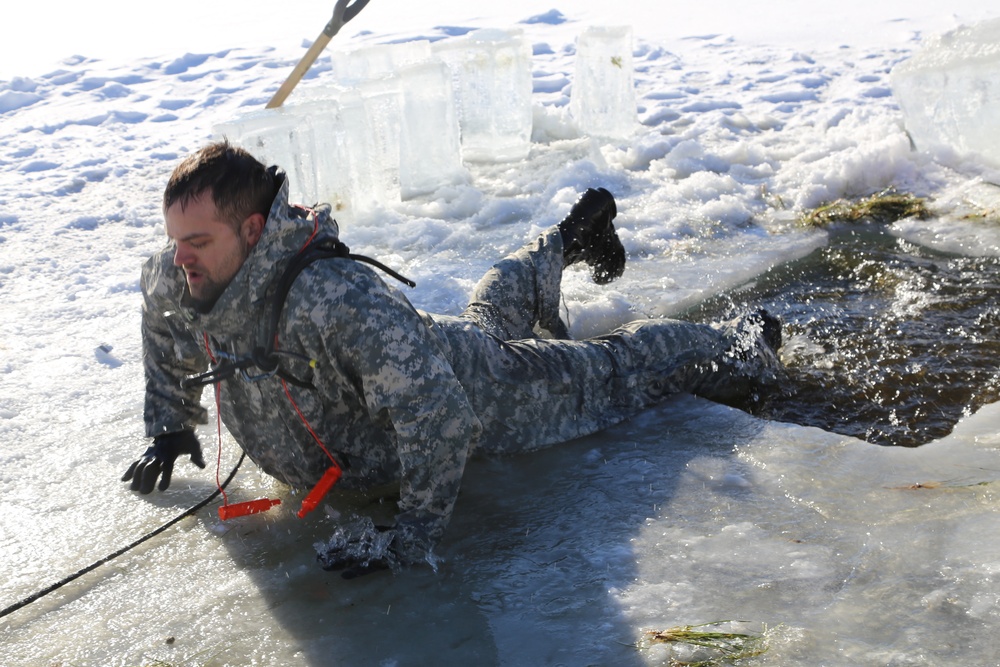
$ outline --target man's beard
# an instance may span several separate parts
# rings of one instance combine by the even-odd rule
[[[191,291],[190,284],[187,285],[187,302],[195,311],[202,314],[206,314],[210,312],[218,300],[225,291],[231,281],[231,278],[224,283],[218,283],[206,277],[202,279],[201,290],[201,296],[194,296]]]
[[[185,272],[187,292],[187,303],[198,313],[205,314],[210,312],[239,271],[249,254],[250,247],[242,241],[234,253],[226,257],[223,263],[224,267],[232,271],[229,276],[217,281],[205,271],[198,271],[201,275],[200,295],[196,296],[192,293],[190,283]]]

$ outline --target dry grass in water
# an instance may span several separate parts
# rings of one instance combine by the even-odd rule
[[[767,650],[767,628],[761,633],[723,631],[721,627],[734,621],[718,621],[710,623],[672,627],[666,630],[647,632],[643,642],[646,647],[657,644],[669,644],[673,648],[669,664],[676,667],[714,667],[734,663],[739,660],[761,655]]]
[[[851,222],[868,221],[885,224],[909,217],[924,219],[931,216],[925,200],[910,194],[896,192],[892,188],[858,200],[838,200],[805,213],[800,218],[800,223],[805,226],[821,227],[840,222]]]
[[[952,480],[936,481],[918,482],[907,485],[886,487],[893,490],[929,490],[940,489],[944,490],[957,489],[963,489],[988,486],[994,483],[990,481],[968,482],[964,482]]]

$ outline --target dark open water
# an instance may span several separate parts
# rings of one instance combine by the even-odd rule
[[[762,306],[780,317],[784,324],[787,378],[779,392],[759,398],[749,410],[767,418],[819,427],[885,445],[916,446],[948,434],[958,419],[1000,396],[1000,258],[969,258],[937,252],[894,237],[880,225],[859,225],[833,231],[830,244],[803,259],[773,269],[746,288],[713,299],[689,313],[690,318],[707,321]]]

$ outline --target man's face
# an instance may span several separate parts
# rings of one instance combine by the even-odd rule
[[[256,239],[250,240],[245,232],[246,222],[242,225],[239,234],[229,222],[220,219],[210,193],[205,191],[192,201],[182,210],[180,203],[175,203],[167,209],[165,216],[167,236],[175,243],[174,264],[185,272],[188,289],[195,308],[202,312],[208,312],[240,269]]]

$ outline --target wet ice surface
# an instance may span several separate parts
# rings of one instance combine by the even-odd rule
[[[986,408],[944,440],[915,450],[881,447],[814,429],[758,420],[738,411],[684,396],[606,433],[526,456],[472,463],[448,538],[440,549],[439,573],[416,569],[397,576],[384,572],[349,581],[317,569],[311,544],[330,532],[329,518],[296,519],[297,500],[244,470],[235,491],[247,497],[275,491],[287,500],[280,511],[221,524],[212,513],[203,513],[95,573],[6,619],[3,637],[8,664],[147,664],[159,659],[174,664],[425,664],[429,656],[440,665],[563,664],[659,665],[666,649],[637,650],[646,629],[737,618],[753,629],[774,628],[762,664],[987,664],[999,646],[991,629],[998,611],[992,575],[997,563],[996,479],[1000,474],[996,408]],[[60,550],[83,557],[108,540],[97,537]],[[337,512],[370,511],[365,498],[334,502]],[[69,567],[62,557],[35,574],[42,580]],[[169,494],[179,507],[206,490],[198,488]],[[30,580],[12,588],[30,590]]]

